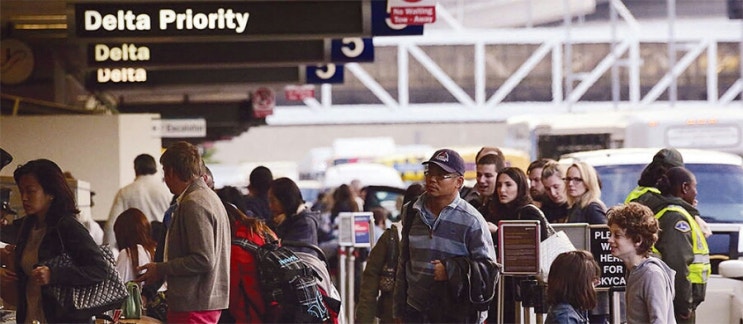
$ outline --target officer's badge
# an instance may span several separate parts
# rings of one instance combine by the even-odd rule
[[[691,227],[688,222],[684,221],[685,220],[680,220],[675,224],[674,228],[679,231],[685,233],[690,231],[691,229]]]

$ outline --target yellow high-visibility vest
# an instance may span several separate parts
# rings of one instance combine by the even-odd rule
[[[652,187],[648,187],[638,186],[635,188],[629,193],[624,202],[626,204],[630,203],[630,202],[635,200],[644,194],[648,192],[652,192],[655,193],[660,194],[660,191],[656,188]]]
[[[692,247],[694,255],[694,259],[691,265],[689,265],[689,273],[686,278],[693,284],[706,284],[707,281],[711,272],[711,268],[709,254],[709,250],[706,239],[703,233],[693,217],[689,214],[687,210],[680,206],[676,205],[670,205],[655,214],[655,218],[660,221],[661,217],[669,210],[680,213],[684,217],[691,227],[692,241]],[[661,255],[654,245],[652,251],[659,256]]]

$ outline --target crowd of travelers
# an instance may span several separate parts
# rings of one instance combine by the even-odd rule
[[[493,246],[497,252],[499,222],[505,220],[539,220],[542,241],[552,233],[551,223],[583,223],[609,226],[611,253],[626,265],[627,286],[621,318],[628,323],[695,323],[695,309],[704,299],[707,280],[710,274],[709,253],[705,240],[711,233],[696,209],[696,179],[683,165],[683,158],[677,150],[670,148],[659,150],[644,170],[636,188],[629,193],[625,204],[608,208],[601,200],[601,183],[596,171],[590,164],[579,162],[564,166],[553,160],[541,159],[532,162],[526,171],[508,165],[499,149],[484,146],[476,157],[477,180],[473,188],[463,187],[464,168],[461,157],[452,150],[437,151],[426,164],[424,192],[402,207],[402,224],[387,230],[372,251],[362,279],[362,290],[355,314],[357,322],[368,323],[377,318],[382,322],[427,323],[447,322],[468,323],[520,323],[518,302],[524,301],[520,282],[531,281],[534,277],[505,276],[500,280],[504,293],[502,297],[494,295],[489,307],[472,307],[461,306],[461,298],[472,297],[472,287],[461,284],[456,260],[466,255],[471,269],[488,269],[486,265],[497,260],[485,246]],[[552,264],[546,281],[540,283],[545,298],[546,323],[606,323],[610,321],[608,292],[596,290],[601,275],[596,259],[589,251],[577,250],[560,254]],[[389,259],[397,262],[394,289],[386,288]],[[451,292],[461,293],[464,286],[471,294],[464,297]],[[389,249],[388,244],[399,244],[399,249]],[[465,223],[462,219],[479,220],[473,223]],[[480,278],[499,278],[485,274]]]
[[[410,184],[400,202],[398,223],[391,224],[389,212],[380,206],[365,206],[374,216],[374,244],[364,257],[367,266],[359,270],[355,312],[349,315],[359,323],[516,323],[520,317],[520,302],[525,299],[522,282],[537,280],[545,298],[546,323],[609,323],[609,293],[595,290],[601,274],[592,253],[578,249],[560,254],[552,263],[547,280],[533,276],[502,276],[498,255],[499,222],[507,220],[539,221],[542,242],[554,232],[551,223],[588,223],[608,226],[611,254],[623,262],[627,270],[623,318],[629,323],[695,323],[695,308],[703,301],[710,268],[706,237],[710,234],[696,207],[696,178],[683,165],[683,157],[673,148],[661,149],[648,164],[624,205],[607,207],[601,200],[601,182],[594,167],[582,161],[565,166],[551,159],[534,160],[526,170],[511,166],[497,147],[483,147],[476,157],[476,183],[470,188],[465,186],[465,162],[456,150],[440,149],[424,162],[425,182]],[[144,314],[156,320],[177,323],[268,323],[269,304],[262,288],[266,277],[257,263],[265,259],[234,242],[241,241],[263,247],[275,241],[297,254],[326,262],[328,273],[337,274],[336,246],[323,244],[337,241],[337,224],[340,213],[364,211],[364,189],[358,181],[337,187],[310,206],[293,179],[275,178],[269,169],[260,165],[250,173],[247,196],[237,187],[214,188],[214,178],[194,145],[179,141],[166,149],[159,160],[164,178],[160,182],[157,161],[146,153],[134,158],[135,181],[118,190],[104,229],[103,244],[110,244],[116,255],[115,266],[121,281],[140,285]],[[15,306],[18,323],[90,323],[98,314],[89,309],[71,309],[59,300],[50,287],[89,286],[106,280],[106,258],[99,245],[75,216],[80,212],[60,166],[45,158],[22,163],[14,172],[26,216],[3,227],[3,237],[1,278],[4,305]],[[62,267],[51,261],[65,254],[73,266]],[[322,318],[326,322],[344,322],[343,316]],[[503,285],[503,296],[496,295],[496,285]]]

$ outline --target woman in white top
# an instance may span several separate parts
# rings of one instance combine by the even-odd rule
[[[130,208],[121,213],[117,218],[114,224],[114,232],[117,245],[120,251],[117,260],[116,267],[124,282],[131,281],[137,277],[135,269],[138,267],[151,262],[156,247],[156,243],[151,236],[151,229],[150,224],[146,216],[138,209],[134,208]]]

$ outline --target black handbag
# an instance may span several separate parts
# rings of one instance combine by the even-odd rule
[[[106,270],[106,276],[103,281],[90,285],[83,285],[83,286],[60,284],[48,285],[48,289],[62,307],[67,310],[84,311],[88,311],[92,314],[98,314],[109,310],[121,308],[128,295],[127,289],[115,267],[115,261],[112,253],[108,245],[103,245],[99,247],[105,260]],[[62,254],[43,263],[51,269],[58,268],[72,268],[77,267],[67,252],[62,242],[61,235],[57,232],[60,237],[60,241],[62,244]]]
[[[152,298],[148,299],[145,309],[146,315],[150,317],[154,318],[162,322],[167,322],[167,314],[168,310],[167,297],[167,291],[162,291],[156,293]]]

